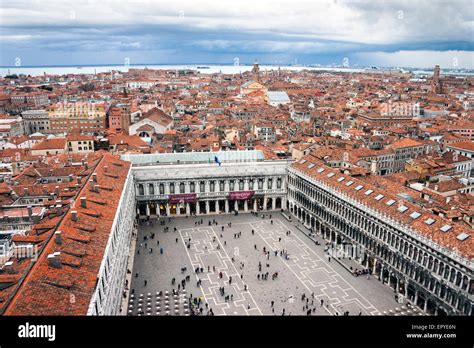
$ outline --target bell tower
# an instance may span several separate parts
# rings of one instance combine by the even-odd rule
[[[252,72],[252,80],[256,82],[260,82],[259,71],[259,65],[257,59],[255,59],[255,61],[253,65]]]

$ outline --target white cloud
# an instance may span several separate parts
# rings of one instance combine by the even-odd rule
[[[174,1],[118,0],[94,2],[81,0],[71,1],[40,1],[27,4],[4,0],[0,14],[2,26],[42,26],[46,27],[87,25],[96,26],[164,25],[191,28],[248,32],[265,31],[285,35],[296,35],[310,39],[336,40],[369,44],[393,44],[405,42],[422,42],[428,40],[463,40],[472,41],[474,26],[471,1],[412,1],[408,0],[375,2],[361,1],[270,1],[266,0],[210,1]]]
[[[437,64],[442,68],[453,69],[458,69],[463,68],[470,69],[474,69],[474,51],[429,51],[421,50],[419,51],[400,51],[391,53],[387,52],[368,52],[360,53],[356,55],[360,62],[366,65],[378,65],[406,67],[432,67]]]

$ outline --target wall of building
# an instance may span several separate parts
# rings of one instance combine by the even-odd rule
[[[132,171],[130,170],[127,177],[116,214],[99,272],[97,285],[91,300],[87,315],[118,315],[121,306],[122,296],[124,290],[127,267],[127,263],[130,251],[131,238],[135,220],[135,209],[136,203],[135,190]]]
[[[394,288],[396,294],[401,294],[420,307],[434,314],[457,314],[472,315],[474,286],[472,275],[472,263],[448,250],[437,246],[431,241],[414,232],[387,216],[383,216],[366,206],[297,170],[290,167],[288,181],[288,198],[290,211],[307,226],[332,242],[337,248],[349,244],[360,248],[362,252],[356,260],[368,269],[384,283]]]

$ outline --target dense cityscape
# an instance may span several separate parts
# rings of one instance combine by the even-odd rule
[[[172,314],[409,315],[473,315],[473,238],[474,80],[471,76],[444,75],[436,65],[431,75],[417,76],[408,71],[382,69],[359,72],[274,69],[261,71],[256,60],[251,70],[239,74],[203,73],[191,69],[163,70],[129,68],[127,72],[31,76],[11,74],[0,79],[0,159],[0,223],[0,307],[3,315],[158,315]],[[242,233],[262,238],[254,256],[239,240]],[[261,263],[271,259],[272,282],[267,283]],[[284,290],[282,276],[290,282],[301,282],[300,288]],[[246,274],[246,265],[258,262],[259,274]],[[186,291],[197,294],[187,301]],[[197,289],[189,277],[197,278]],[[213,292],[219,282],[220,295]],[[150,259],[159,269],[149,267]]]

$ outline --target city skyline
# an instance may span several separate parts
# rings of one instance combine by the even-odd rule
[[[444,69],[474,69],[474,41],[472,35],[473,17],[470,3],[466,1],[445,2],[441,1],[412,3],[405,1],[374,3],[364,1],[279,2],[272,5],[267,1],[253,3],[248,1],[226,4],[210,1],[195,4],[188,1],[173,3],[162,1],[131,0],[127,1],[108,1],[97,4],[87,1],[44,1],[5,2],[1,11],[1,35],[3,44],[0,60],[0,66],[37,66],[133,64],[234,64],[236,58],[243,64],[248,64],[258,57],[259,63],[276,65],[299,64],[343,65],[356,66],[411,67],[426,68],[438,64]]]

